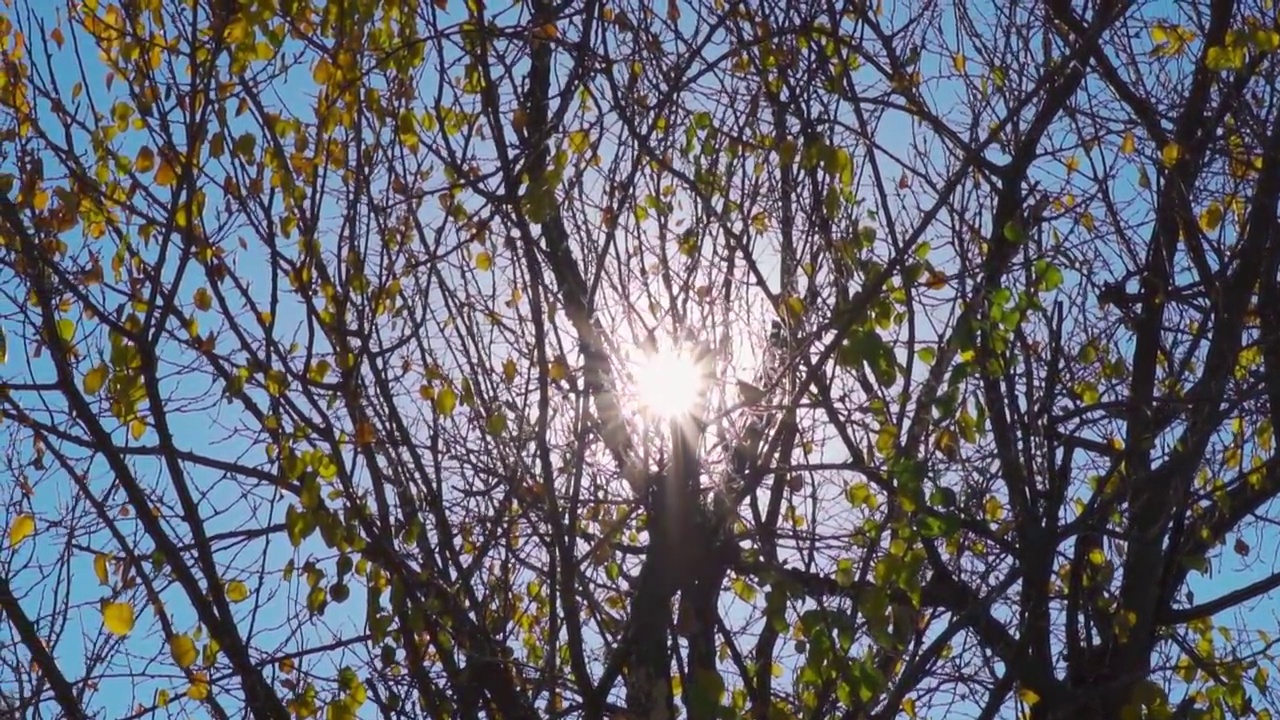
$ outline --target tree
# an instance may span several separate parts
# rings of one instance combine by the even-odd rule
[[[1269,2],[1216,0],[1192,8],[1124,2],[1011,4],[983,16],[965,4],[688,0],[557,3],[84,0],[58,8],[20,0],[0,13],[0,411],[7,437],[0,589],[5,710],[23,717],[609,717],[899,717],[1164,718],[1271,717],[1274,646],[1258,604],[1276,596],[1276,413],[1280,413],[1280,113],[1276,112],[1277,28]]]

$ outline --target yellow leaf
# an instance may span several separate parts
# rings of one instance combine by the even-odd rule
[[[155,166],[155,156],[153,151],[149,146],[144,146],[138,151],[135,161],[135,167],[138,172],[145,173],[152,171]]]
[[[212,305],[212,297],[210,292],[206,288],[202,287],[195,291],[193,300],[197,308],[202,311],[209,311]]]
[[[561,360],[557,360],[550,363],[548,370],[548,376],[551,381],[556,382],[564,380],[568,377],[568,368],[566,363]]]
[[[1223,218],[1223,209],[1217,201],[1211,203],[1199,216],[1199,222],[1202,229],[1206,232],[1212,232],[1220,225]]]
[[[1170,142],[1161,150],[1161,159],[1163,164],[1167,167],[1171,167],[1176,164],[1180,156],[1180,148],[1176,142]]]
[[[196,661],[198,657],[198,652],[195,644],[192,638],[186,634],[179,634],[170,638],[169,643],[169,647],[171,655],[179,667],[183,669],[191,667]]]
[[[86,394],[95,395],[100,391],[105,384],[108,377],[109,371],[108,367],[104,364],[100,363],[86,374],[83,381],[83,389]]]
[[[508,358],[503,365],[503,374],[504,382],[508,385],[512,384],[516,378],[517,370],[517,365],[513,359]]]
[[[364,446],[373,444],[376,438],[376,433],[372,423],[365,421],[357,423],[355,431],[355,442],[359,445]]]
[[[492,267],[492,257],[490,253],[486,251],[481,251],[474,256],[474,263],[476,268],[482,271],[489,271]]]
[[[134,628],[134,610],[127,602],[109,602],[104,604],[102,608],[103,624],[107,631],[118,636],[125,636]]]
[[[94,570],[100,585],[105,586],[109,584],[108,567],[109,556],[102,553],[96,553],[93,562]]]
[[[138,441],[142,439],[146,431],[146,423],[139,419],[131,422],[129,426],[130,434],[133,440]]]
[[[1120,151],[1122,155],[1132,155],[1136,150],[1136,138],[1132,132],[1126,132],[1121,144]]]
[[[798,318],[803,315],[805,308],[805,304],[801,298],[793,295],[787,298],[784,303],[784,309],[794,318]]]
[[[280,672],[286,675],[292,674],[296,668],[295,661],[291,658],[284,658],[279,661],[278,666]]]
[[[1246,59],[1245,48],[1215,47],[1210,47],[1207,52],[1205,58],[1205,64],[1211,70],[1218,72],[1243,69]]]
[[[956,432],[947,428],[940,430],[935,438],[934,443],[935,447],[949,460],[956,460],[959,456],[959,437]]]
[[[225,592],[227,597],[231,602],[236,603],[242,602],[248,598],[250,593],[246,584],[238,580],[228,582]]]
[[[1270,53],[1280,49],[1280,32],[1263,28],[1258,28],[1252,34],[1251,39],[1256,49],[1261,53]]]
[[[953,67],[957,73],[965,73],[967,62],[965,56],[958,53],[953,56]]]
[[[431,402],[435,396],[434,390],[430,385],[422,384],[419,389],[419,393],[421,400]]]
[[[1040,698],[1035,692],[1027,688],[1023,688],[1019,691],[1018,696],[1023,702],[1029,706],[1036,704]]]
[[[325,709],[325,714],[326,720],[357,720],[357,716],[352,704],[344,699],[340,699],[329,703]]]
[[[1152,53],[1160,57],[1174,57],[1183,53],[1189,43],[1195,40],[1196,34],[1180,26],[1163,24],[1156,24],[1150,30],[1150,36],[1156,47]]]
[[[457,396],[455,392],[451,387],[445,386],[435,393],[434,406],[438,413],[447,417],[452,415],[457,403]]]
[[[209,684],[207,678],[204,673],[195,673],[193,680],[187,691],[187,697],[193,700],[206,700],[209,696]]]
[[[35,533],[36,527],[35,520],[33,516],[29,514],[22,514],[14,519],[9,531],[9,548],[15,548],[23,541]]]
[[[1063,162],[1069,175],[1078,170],[1080,165],[1080,161],[1076,155],[1072,155]]]
[[[574,130],[569,136],[570,148],[574,154],[581,155],[588,151],[590,147],[590,141],[589,134],[583,130]]]
[[[326,85],[334,78],[335,72],[334,66],[325,58],[321,58],[317,63],[313,71],[313,80],[319,85]]]
[[[172,186],[176,181],[176,174],[172,166],[167,159],[162,159],[157,168],[154,177],[154,181],[157,185],[164,186]]]

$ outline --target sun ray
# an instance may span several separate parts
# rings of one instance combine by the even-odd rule
[[[639,352],[632,364],[633,389],[638,410],[648,418],[666,420],[680,418],[696,410],[706,391],[706,378],[705,361],[682,349],[668,347],[649,352]]]

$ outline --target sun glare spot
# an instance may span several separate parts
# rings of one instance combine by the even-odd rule
[[[704,390],[704,372],[699,362],[688,354],[672,349],[661,349],[655,352],[641,354],[634,363],[633,376],[636,399],[642,413],[654,418],[670,419],[679,417],[693,411]]]

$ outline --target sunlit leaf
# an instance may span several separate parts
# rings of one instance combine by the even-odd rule
[[[179,668],[186,669],[192,666],[196,661],[198,657],[198,652],[194,641],[188,634],[179,634],[170,638],[169,643],[170,654]]]
[[[103,553],[96,553],[93,560],[93,564],[94,570],[100,585],[105,586],[109,585],[109,579],[108,568],[109,556]]]
[[[195,673],[191,684],[188,688],[186,694],[189,699],[200,701],[207,699],[210,693],[210,688],[207,676],[203,673]]]
[[[74,339],[76,328],[76,324],[70,319],[64,318],[57,321],[57,329],[59,338],[67,343],[71,343]]]
[[[1206,67],[1216,72],[1234,71],[1243,69],[1247,58],[1245,48],[1216,46],[1209,48],[1205,56]]]
[[[1199,220],[1200,227],[1206,232],[1212,232],[1218,228],[1222,221],[1224,214],[1221,205],[1216,201],[1210,203],[1208,207],[1200,213]]]
[[[250,593],[247,584],[239,580],[235,580],[228,583],[225,590],[226,596],[231,602],[236,603],[242,602],[248,598]]]
[[[452,415],[457,403],[457,396],[455,391],[449,386],[445,386],[435,392],[434,404],[435,410],[441,415],[447,417]]]
[[[107,602],[102,606],[103,626],[109,633],[119,636],[124,636],[130,633],[134,626],[134,610],[130,604],[123,602]]]
[[[8,536],[10,549],[15,548],[26,539],[35,533],[36,529],[36,525],[35,518],[29,514],[20,514],[12,521]]]

